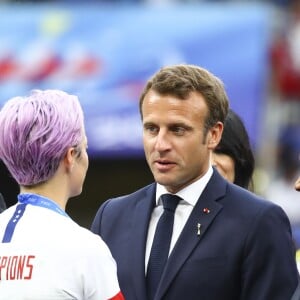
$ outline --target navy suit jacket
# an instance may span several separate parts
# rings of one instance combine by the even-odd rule
[[[298,280],[298,273],[295,260],[295,251],[292,239],[289,220],[281,208],[268,201],[262,199],[246,190],[227,182],[214,170],[213,175],[196,204],[170,256],[155,297],[156,300],[290,300],[296,288]],[[91,228],[93,232],[99,234],[108,245],[117,263],[119,283],[126,300],[146,300],[145,263],[145,248],[149,221],[155,202],[156,185],[153,183],[129,195],[108,200],[102,204],[96,215]],[[197,223],[201,223],[201,234],[197,235]]]

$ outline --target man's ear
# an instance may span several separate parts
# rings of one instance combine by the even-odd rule
[[[71,172],[73,168],[75,159],[75,151],[73,147],[70,148],[69,147],[65,155],[64,159],[64,163],[67,170],[67,171]]]
[[[208,148],[212,150],[214,150],[217,146],[219,143],[221,139],[224,126],[222,122],[217,122],[213,127],[209,129],[208,134],[207,140],[208,142]]]

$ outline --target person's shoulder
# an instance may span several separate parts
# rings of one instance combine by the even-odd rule
[[[94,248],[97,252],[98,251],[102,249],[104,252],[107,250],[107,246],[99,235],[95,234],[88,229],[80,225],[74,221],[73,221],[69,223],[69,229],[70,235],[68,236],[68,240],[71,246],[73,243],[72,247],[76,247],[79,251],[83,251],[81,250],[84,249],[84,251],[93,251]]]
[[[12,216],[16,209],[17,204],[14,205],[9,207],[0,213],[0,221],[3,220],[5,221],[3,222],[7,222],[7,220],[9,220]]]
[[[69,243],[78,244],[83,244],[79,247],[89,248],[88,247],[92,245],[102,247],[104,242],[102,240],[99,235],[95,234],[85,227],[82,226],[70,218],[64,225],[61,229],[65,233],[63,234],[68,234],[68,239]]]
[[[278,226],[286,229],[289,223],[288,218],[282,207],[257,194],[252,192],[233,184],[229,183],[226,195],[223,200],[222,198],[220,201],[223,205],[223,209],[228,212],[232,213],[233,210],[239,220],[243,220],[243,224],[247,224],[251,227],[254,227],[254,224],[260,224],[257,226],[262,226],[262,224],[266,224],[270,223],[273,226]]]
[[[241,187],[231,183],[228,183],[226,197],[229,198],[247,208],[248,209],[275,209],[279,207],[279,206],[270,201],[261,195],[258,194]]]

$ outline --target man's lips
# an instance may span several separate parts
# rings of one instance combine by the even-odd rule
[[[155,160],[154,163],[155,167],[160,171],[164,171],[164,172],[169,170],[175,166],[176,164],[173,162],[169,160],[157,159],[159,160]]]

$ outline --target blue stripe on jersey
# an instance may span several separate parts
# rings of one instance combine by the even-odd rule
[[[7,225],[6,228],[3,238],[2,243],[8,243],[11,241],[16,225],[23,215],[27,204],[25,203],[21,203],[23,204],[18,204],[14,213]]]
[[[51,210],[64,216],[69,217],[65,211],[59,207],[59,205],[55,202],[47,198],[40,195],[28,193],[18,194],[18,199],[19,203],[17,206],[14,214],[8,223],[6,228],[2,242],[3,243],[9,243],[11,240],[16,226],[18,222],[23,215],[26,207],[27,205],[31,205],[43,207]]]

